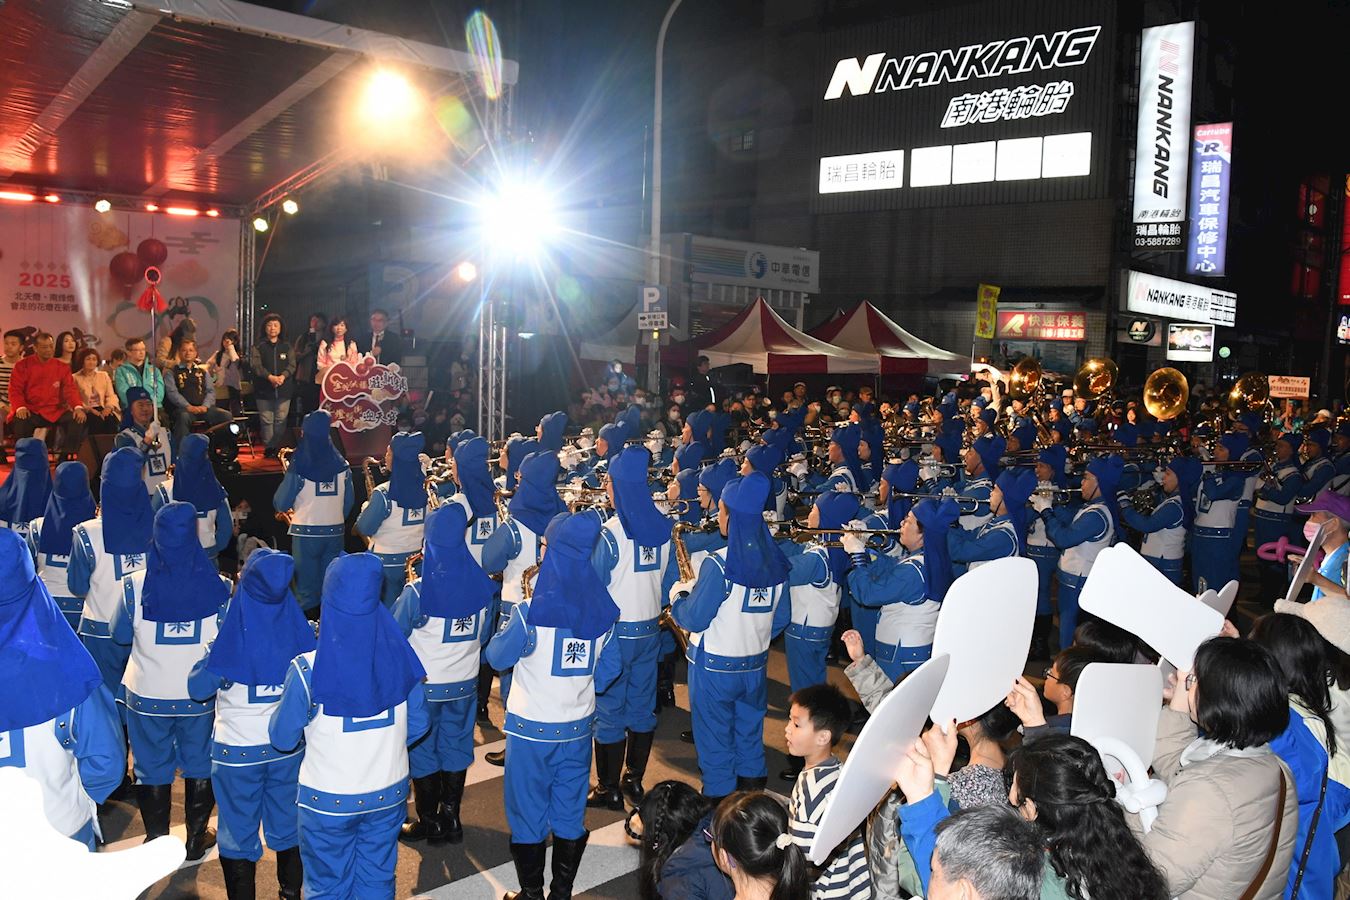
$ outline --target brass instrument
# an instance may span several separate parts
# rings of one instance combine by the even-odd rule
[[[940,502],[947,499],[954,500],[963,514],[972,514],[978,510],[981,501],[974,498],[958,496],[951,496],[940,493],[934,493],[891,491],[891,497],[901,497],[913,500],[934,500]]]
[[[788,526],[795,536],[834,535],[838,538],[821,541],[820,545],[828,547],[842,547],[842,537],[845,532],[868,535],[866,545],[873,549],[880,549],[887,545],[889,536],[898,538],[901,532],[897,529],[858,529],[836,528],[829,529],[811,528],[792,520]]]
[[[536,564],[526,568],[522,574],[522,598],[527,601],[531,599],[533,591],[533,580],[539,571],[540,565]]]
[[[1038,487],[1032,491],[1033,496],[1046,496],[1050,498],[1053,505],[1068,505],[1081,498],[1081,490],[1070,488],[1048,487]]]
[[[284,474],[288,471],[291,457],[294,452],[294,448],[281,448],[278,452],[278,460]],[[292,521],[292,510],[281,511],[279,510],[274,513],[276,520],[281,522],[289,528]]]
[[[1110,397],[1119,381],[1119,372],[1117,364],[1108,357],[1089,358],[1075,374],[1073,381],[1074,395],[1089,400],[1095,400]]]
[[[1015,364],[1010,372],[1008,392],[1010,399],[1024,403],[1025,412],[1032,421],[1036,429],[1036,444],[1042,446],[1048,445],[1051,441],[1050,432],[1037,411],[1042,400],[1045,384],[1044,371],[1039,361],[1032,356],[1025,356]]]
[[[571,512],[577,512],[590,508],[610,509],[610,504],[607,490],[603,488],[592,488],[581,486],[579,487],[565,487],[560,491]]]
[[[696,579],[690,554],[683,536],[688,531],[696,530],[696,526],[681,521],[673,527],[671,540],[680,581],[690,582]],[[671,631],[673,637],[681,653],[686,653],[690,642],[690,633],[679,625],[672,616],[671,609],[668,605],[663,610],[658,620],[658,625]]]
[[[405,564],[405,585],[410,583],[419,576],[416,571],[416,566],[424,559],[424,553],[419,551],[410,555]]]
[[[443,475],[434,472],[429,472],[424,479],[424,489],[427,495],[427,509],[433,511],[440,508],[446,501],[439,493],[438,489],[440,485],[453,480],[448,472]]]
[[[1158,497],[1157,484],[1151,482],[1146,485],[1142,485],[1131,494],[1131,506],[1142,515],[1147,516],[1152,514],[1156,507]]]
[[[659,502],[664,503],[668,508],[668,515],[677,516],[684,516],[701,504],[697,499],[685,499],[683,498],[673,501],[663,498]]]
[[[377,467],[382,468],[382,462],[378,459],[374,457],[367,457],[362,464],[365,479],[366,493],[368,499],[373,493],[377,484],[375,474],[372,468],[372,463]]]
[[[1164,367],[1155,371],[1148,376],[1143,389],[1143,399],[1144,405],[1149,414],[1160,421],[1168,421],[1176,418],[1186,410],[1189,397],[1189,387],[1185,375],[1173,367]]]
[[[514,495],[514,491],[508,491],[499,489],[494,492],[494,499],[497,506],[499,525],[509,520],[510,516],[507,501]]]

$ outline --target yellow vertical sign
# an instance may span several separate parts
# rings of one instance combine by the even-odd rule
[[[997,302],[1001,291],[1000,287],[981,283],[978,287],[977,306],[977,315],[975,331],[976,338],[994,339],[997,314]]]

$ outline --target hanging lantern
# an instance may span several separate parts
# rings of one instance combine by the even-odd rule
[[[168,257],[168,248],[163,242],[155,238],[148,238],[140,242],[136,250],[136,254],[142,264],[147,267],[161,267]]]
[[[124,251],[113,256],[109,264],[109,271],[114,281],[121,286],[129,288],[133,286],[142,279],[145,269],[144,265],[136,254],[128,251]]]

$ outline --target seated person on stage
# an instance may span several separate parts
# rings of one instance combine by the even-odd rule
[[[215,386],[212,377],[204,365],[198,362],[198,353],[195,340],[185,340],[180,344],[179,362],[166,371],[165,398],[172,421],[172,429],[175,447],[179,446],[194,422],[203,422],[209,428],[228,423],[231,417],[228,411],[215,405]]]
[[[55,358],[55,340],[49,333],[39,332],[34,339],[34,354],[20,359],[14,366],[10,376],[8,429],[19,439],[32,436],[38,428],[60,428],[64,435],[62,450],[68,457],[76,454],[84,438],[87,414],[69,364]]]

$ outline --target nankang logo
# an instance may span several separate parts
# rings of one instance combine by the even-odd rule
[[[874,53],[862,59],[850,58],[838,60],[824,96],[825,101],[839,99],[846,93],[857,96],[1012,74],[1082,65],[1089,59],[1102,26],[1090,26],[1051,33],[1017,37],[899,57],[889,57],[884,53]]]
[[[767,273],[769,267],[767,258],[763,252],[755,251],[747,254],[746,263],[748,273],[752,276],[757,279],[763,278]]]

